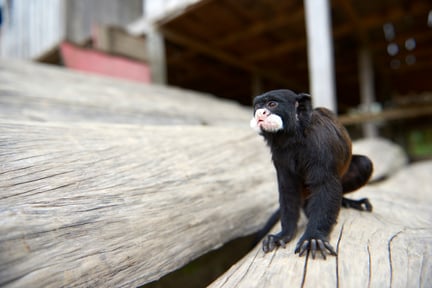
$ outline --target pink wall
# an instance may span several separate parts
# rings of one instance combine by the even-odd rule
[[[65,66],[72,69],[83,71],[125,79],[148,83],[151,83],[150,74],[150,70],[147,64],[121,57],[107,54],[95,50],[83,48],[76,46],[67,42],[63,42],[60,47],[62,56]]]

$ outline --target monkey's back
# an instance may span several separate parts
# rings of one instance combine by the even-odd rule
[[[322,161],[326,161],[330,164],[332,164],[330,168],[336,169],[339,176],[342,176],[348,168],[351,158],[352,153],[351,140],[347,131],[337,118],[333,112],[325,108],[319,108],[313,109],[311,116],[310,129],[307,133],[307,136],[314,139],[310,142],[316,145],[314,148],[319,150],[319,154],[323,158]]]

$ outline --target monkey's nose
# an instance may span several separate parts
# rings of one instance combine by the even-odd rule
[[[257,116],[268,116],[268,112],[269,113],[266,109],[260,109],[258,110],[257,111]]]

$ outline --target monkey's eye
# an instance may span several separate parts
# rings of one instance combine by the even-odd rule
[[[269,108],[276,108],[278,105],[278,103],[274,101],[271,101],[267,102],[266,106]]]

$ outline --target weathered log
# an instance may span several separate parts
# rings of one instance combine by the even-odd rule
[[[303,217],[297,237],[283,249],[279,249],[268,254],[262,252],[261,247],[257,247],[209,287],[378,287],[430,287],[432,280],[432,197],[432,183],[430,179],[432,168],[432,161],[411,166],[400,171],[392,178],[379,185],[368,186],[356,193],[352,193],[352,198],[368,197],[374,206],[374,211],[370,213],[342,209],[336,226],[331,235],[331,242],[337,249],[338,257],[328,256],[327,260],[317,259],[313,260],[310,255],[303,257],[294,254],[294,247],[302,233],[306,222]]]
[[[152,281],[231,239],[251,233],[262,225],[277,205],[277,195],[268,191],[275,191],[273,170],[267,150],[259,138],[249,129],[193,126],[156,126],[140,127],[129,125],[100,125],[42,124],[0,121],[0,287],[54,287],[67,286],[132,287]]]
[[[364,138],[353,142],[353,153],[356,154],[367,155],[371,159],[374,164],[373,174],[370,180],[381,180],[394,174],[400,169],[406,166],[408,162],[408,157],[402,147],[383,138],[370,138]]]
[[[211,95],[178,89],[132,82],[70,71],[51,66],[6,60],[2,59],[0,63],[0,118],[20,120],[27,120],[43,122],[95,122],[123,124],[170,125],[174,124],[240,126],[247,127],[251,116],[251,110],[229,101],[218,99]]]

